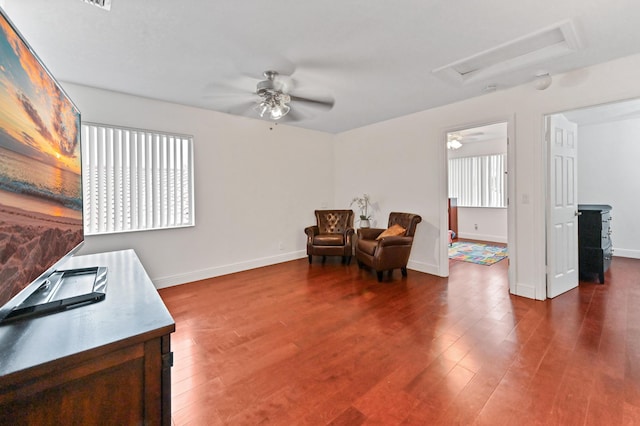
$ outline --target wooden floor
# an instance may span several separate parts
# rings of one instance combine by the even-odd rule
[[[399,270],[380,284],[372,272],[331,259],[309,265],[305,259],[161,290],[160,294],[177,322],[171,345],[175,358],[172,374],[172,415],[174,425],[322,425],[471,424],[494,425],[607,425],[640,424],[640,261],[615,257],[604,285],[582,282],[578,288],[545,303],[508,295],[505,260],[490,267],[452,261],[450,277],[446,279],[412,271],[403,279]]]

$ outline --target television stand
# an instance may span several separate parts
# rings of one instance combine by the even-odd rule
[[[55,271],[48,276],[39,287],[25,301],[14,308],[2,321],[4,322],[34,316],[49,314],[82,306],[104,300],[107,282],[107,267],[90,267]]]
[[[175,329],[175,323],[133,250],[127,250],[72,258],[62,266],[69,269],[87,268],[100,265],[108,268],[108,295],[103,301],[49,315],[13,321],[0,325],[0,424],[23,425],[104,424],[131,425],[136,424],[171,425],[171,376],[172,354],[170,350],[170,335]]]

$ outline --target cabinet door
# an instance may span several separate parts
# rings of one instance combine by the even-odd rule
[[[3,393],[0,389],[0,424],[23,425],[70,425],[74,424],[89,425],[120,424],[118,425],[143,424],[145,420],[145,396],[144,345],[138,344],[85,361],[66,369],[53,369],[34,380],[26,380],[22,383],[17,384],[19,391]],[[158,420],[150,424],[159,424]]]
[[[155,425],[170,425],[171,421],[171,371],[170,334],[87,359],[69,366],[70,360],[61,360],[68,366],[41,371],[41,376],[35,377],[26,371],[24,380],[4,389],[0,388],[0,425],[136,425],[140,424]]]

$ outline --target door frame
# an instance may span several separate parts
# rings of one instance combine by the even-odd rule
[[[580,105],[553,111],[543,112],[540,117],[540,132],[541,138],[540,140],[542,160],[543,176],[543,183],[542,194],[544,198],[544,211],[542,212],[544,220],[544,246],[545,254],[543,262],[544,278],[541,282],[537,283],[535,288],[536,294],[541,296],[535,298],[538,300],[544,300],[548,298],[547,289],[547,279],[546,275],[548,267],[547,263],[546,252],[549,237],[547,234],[548,222],[547,213],[549,210],[549,204],[548,183],[550,179],[550,173],[548,161],[549,144],[546,140],[545,134],[546,128],[546,117],[552,115],[569,113],[573,111],[599,107],[603,107],[616,104],[640,99],[640,96],[627,97],[599,102]],[[578,125],[578,134],[580,129],[580,125]],[[578,152],[578,161],[580,155]]]
[[[446,147],[447,134],[468,129],[500,123],[507,123],[507,184],[508,188],[507,227],[508,266],[509,293],[515,294],[516,285],[517,257],[516,212],[517,205],[516,200],[516,170],[515,166],[516,156],[515,129],[515,114],[504,115],[485,120],[470,122],[442,129],[440,142],[441,162],[443,164],[440,202],[440,276],[449,277],[448,238],[448,155]]]

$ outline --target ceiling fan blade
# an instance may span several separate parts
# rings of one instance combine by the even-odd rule
[[[275,79],[277,81],[281,83],[282,85],[282,89],[285,93],[289,93],[293,90],[294,90],[296,86],[296,82],[291,76],[283,74],[279,72]]]
[[[262,79],[264,70],[273,70],[286,75],[291,75],[296,69],[296,65],[294,62],[283,55],[270,50],[258,49],[251,51],[246,50],[247,46],[243,46],[243,49],[237,49],[231,52],[230,64],[230,68],[236,72],[256,78]],[[256,64],[261,64],[261,68],[256,70]]]
[[[236,105],[229,108],[224,112],[226,112],[233,115],[250,116],[254,115],[254,113],[257,115],[253,110],[256,104],[256,101],[247,101]]]
[[[255,89],[256,85],[259,80],[244,76],[240,77],[234,76],[232,77],[227,77],[218,82],[213,82],[205,86],[202,91],[206,95],[213,95],[220,94],[218,95],[238,94],[255,93]]]
[[[289,95],[291,96],[291,101],[297,104],[304,104],[309,107],[326,111],[328,111],[332,109],[335,103],[333,99],[329,98],[321,99],[323,98],[314,98],[302,97],[293,95]]]
[[[249,105],[255,105],[257,101],[257,95],[249,93],[243,93],[245,94],[225,95],[204,95],[203,98],[208,106],[218,111],[234,114],[240,114],[236,111],[243,111],[246,109],[242,106]]]
[[[249,93],[245,92],[246,93],[218,93],[206,94],[202,95],[202,99],[209,99],[213,101],[228,102],[235,102],[247,100],[252,99],[256,99],[257,95],[253,93]]]

